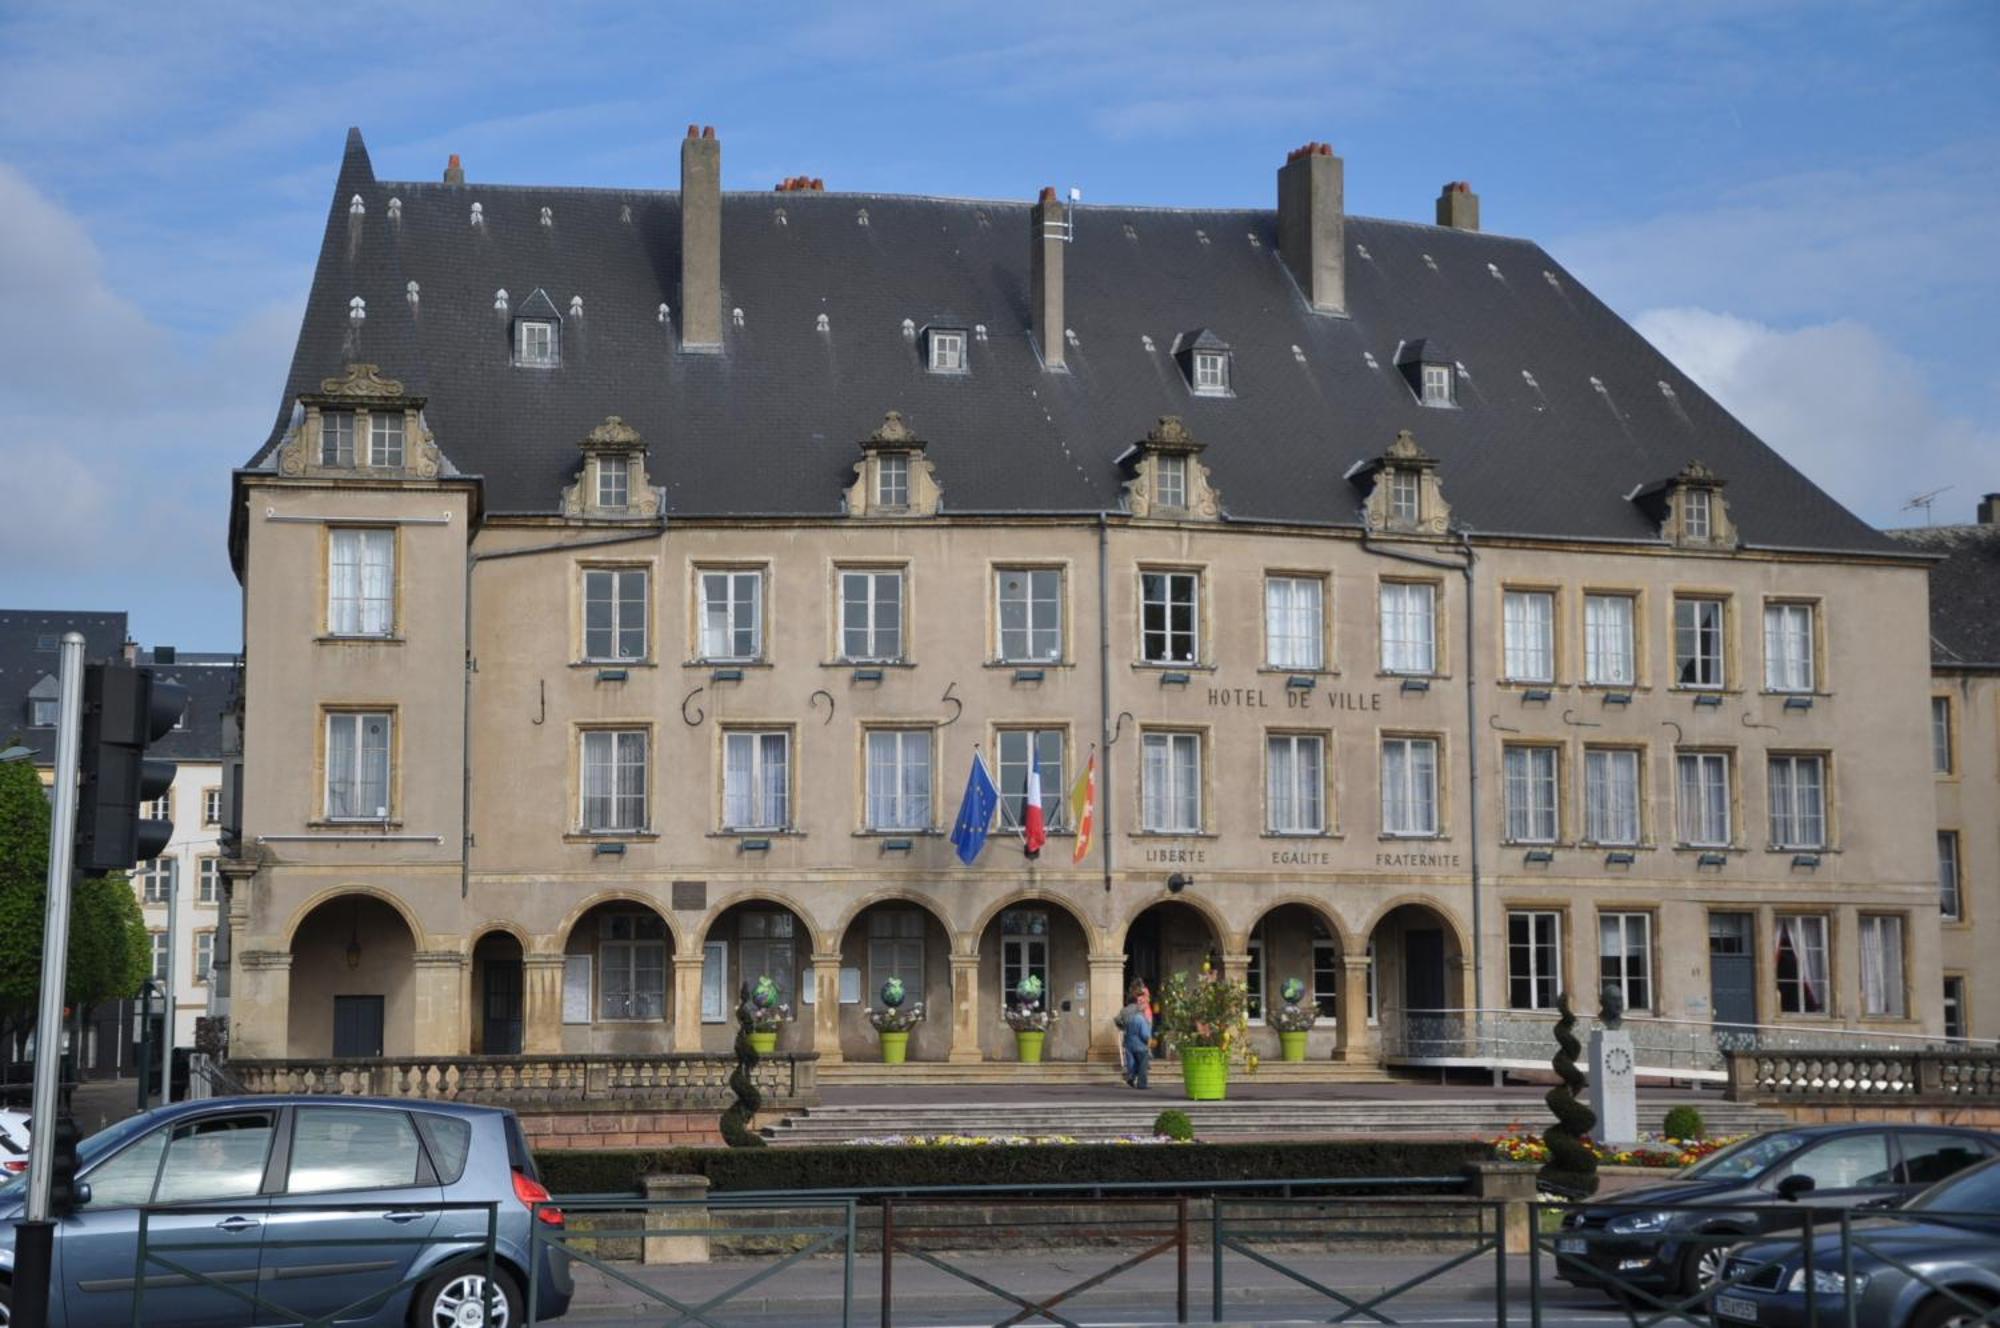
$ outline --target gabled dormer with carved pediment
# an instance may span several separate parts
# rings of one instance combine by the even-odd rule
[[[1382,455],[1359,464],[1348,471],[1347,480],[1362,492],[1364,517],[1368,530],[1389,533],[1442,535],[1450,528],[1451,510],[1443,495],[1437,461],[1419,446],[1410,430],[1402,430]]]
[[[648,450],[640,433],[614,414],[590,431],[580,444],[584,462],[562,494],[562,512],[567,517],[596,520],[657,519],[662,507],[662,493],[653,483],[647,468]]]
[[[322,379],[320,392],[300,394],[291,426],[278,454],[278,469],[281,475],[322,479],[431,480],[450,470],[423,418],[424,398],[408,394],[400,381],[382,376],[374,364],[353,363],[342,377]]]
[[[941,509],[941,491],[932,465],[925,454],[927,443],[912,431],[898,411],[890,410],[885,416],[882,425],[859,444],[863,455],[853,468],[856,477],[845,492],[845,510],[849,516],[886,517],[913,517],[933,515]]]
[[[1117,458],[1126,476],[1121,501],[1124,510],[1134,516],[1173,519],[1217,519],[1221,511],[1220,495],[1211,482],[1210,471],[1197,459],[1206,446],[1192,436],[1180,416],[1161,416],[1152,430]]]
[[[1682,548],[1731,550],[1738,546],[1738,534],[1722,491],[1727,482],[1699,460],[1691,460],[1675,477],[1636,489],[1630,498],[1658,523],[1663,540]]]

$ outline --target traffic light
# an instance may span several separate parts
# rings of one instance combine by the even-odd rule
[[[50,1212],[57,1217],[67,1217],[75,1212],[79,1201],[76,1178],[79,1164],[77,1146],[80,1134],[75,1122],[68,1114],[57,1117],[52,1143],[50,1185]]]
[[[86,666],[82,702],[79,791],[74,842],[76,870],[90,875],[125,870],[164,851],[172,835],[172,821],[142,817],[143,805],[164,795],[174,780],[174,763],[145,757],[146,748],[175,728],[188,697],[184,687],[154,677],[150,672],[121,664],[93,664]]]

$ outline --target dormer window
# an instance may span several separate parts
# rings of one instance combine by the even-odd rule
[[[1450,406],[1455,404],[1455,376],[1451,365],[1426,363],[1422,365],[1421,396],[1422,403],[1427,406]]]
[[[562,493],[562,510],[566,516],[620,520],[656,517],[660,508],[660,492],[654,485],[647,469],[647,449],[639,432],[616,415],[608,417],[581,440],[582,464]]]
[[[356,458],[355,441],[355,412],[344,410],[327,410],[321,414],[321,464],[325,466],[354,467]]]
[[[59,700],[36,698],[30,700],[30,727],[41,728],[51,728],[56,726],[58,718]]]
[[[906,453],[884,453],[877,458],[876,491],[876,506],[885,509],[900,510],[908,508],[910,501],[910,456]]]
[[[369,464],[375,468],[403,468],[405,454],[404,441],[405,419],[401,412],[377,411],[370,414],[369,447]]]
[[[1222,351],[1195,351],[1192,357],[1194,391],[1201,394],[1226,394],[1229,389],[1228,356]]]
[[[516,363],[525,366],[553,366],[556,362],[556,326],[552,321],[523,319],[516,323]]]
[[[1683,492],[1683,534],[1689,540],[1706,541],[1712,538],[1713,526],[1713,493],[1705,489],[1688,489]]]
[[[595,463],[597,483],[597,507],[609,510],[622,510],[629,506],[630,489],[629,482],[629,463],[623,455],[600,456]]]
[[[967,368],[966,348],[967,338],[963,329],[930,329],[927,334],[928,356],[928,367],[933,372],[965,372]]]
[[[1229,345],[1208,328],[1198,328],[1176,337],[1173,353],[1193,395],[1226,396],[1231,394],[1231,358]]]
[[[1421,499],[1422,479],[1420,471],[1412,468],[1398,468],[1391,471],[1389,479],[1389,514],[1392,523],[1413,525],[1421,521]]]
[[[1153,460],[1154,500],[1158,507],[1182,511],[1187,505],[1187,457],[1183,455],[1160,455]]]
[[[1449,527],[1451,513],[1440,486],[1436,460],[1425,453],[1408,430],[1402,430],[1381,455],[1358,464],[1347,471],[1347,479],[1362,493],[1365,521],[1370,529],[1419,534],[1444,534]]]
[[[1662,538],[1672,545],[1703,548],[1732,548],[1737,544],[1737,531],[1723,490],[1725,481],[1696,459],[1671,478],[1637,488],[1627,497],[1658,523]]]
[[[1456,406],[1456,361],[1452,353],[1434,338],[1419,338],[1404,343],[1398,350],[1396,364],[1419,403],[1427,407],[1450,408]]]

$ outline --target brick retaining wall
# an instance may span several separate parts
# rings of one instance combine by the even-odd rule
[[[719,1112],[631,1111],[520,1113],[519,1118],[530,1147],[537,1150],[650,1148],[720,1146]]]

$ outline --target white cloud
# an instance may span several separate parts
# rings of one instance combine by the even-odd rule
[[[1649,309],[1634,320],[1636,328],[1739,419],[1828,492],[1866,520],[1885,526],[1923,524],[1922,513],[1901,510],[1911,496],[1947,485],[1956,487],[1937,504],[1938,521],[1965,520],[1976,494],[2000,488],[2000,433],[1948,412],[1933,399],[1920,366],[1859,321],[1841,320],[1784,330],[1728,313],[1693,307]]]

